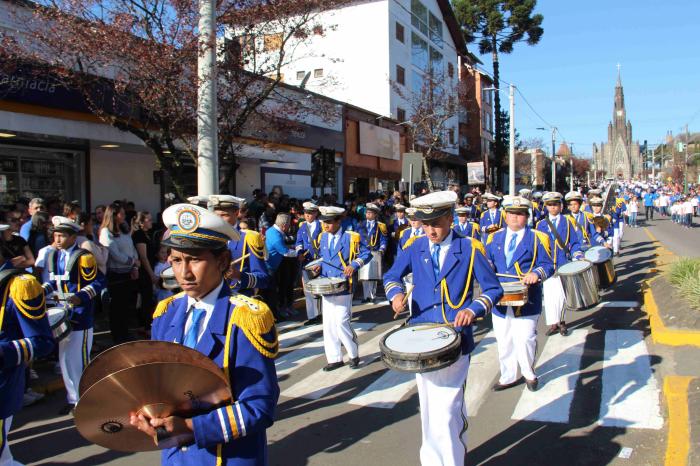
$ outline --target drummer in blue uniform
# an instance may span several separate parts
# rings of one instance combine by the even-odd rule
[[[348,280],[345,290],[335,294],[323,294],[322,300],[324,347],[328,364],[322,370],[331,371],[343,366],[342,346],[349,355],[349,366],[354,369],[359,368],[359,356],[356,335],[350,324],[352,301],[352,277],[354,272],[368,262],[371,258],[370,251],[362,241],[360,236],[357,232],[344,231],[341,226],[341,219],[344,209],[340,207],[330,206],[320,206],[320,219],[324,225],[324,232],[320,238],[319,257],[324,260],[321,265],[315,268],[321,277]]]
[[[614,235],[611,216],[602,212],[604,202],[602,198],[598,197],[593,197],[589,199],[588,203],[591,207],[593,213],[592,216],[591,221],[594,225],[596,232],[604,241],[603,245],[611,249],[612,247],[613,235]],[[595,219],[599,217],[604,217],[607,221],[607,229],[602,226],[595,225]]]
[[[425,234],[421,220],[417,219],[415,216],[415,208],[408,208],[406,211],[409,219],[410,227],[403,230],[399,240],[397,251],[397,256],[403,253],[404,250],[411,245],[413,241]]]
[[[480,228],[478,224],[470,220],[469,219],[469,211],[466,206],[455,207],[457,219],[453,227],[455,231],[456,231],[463,236],[479,240],[481,239]]]
[[[587,200],[586,205],[581,209],[585,211],[593,214],[593,210],[590,204],[590,199],[598,197],[600,197],[602,192],[601,190],[596,188],[597,189],[590,189],[587,193]]]
[[[161,462],[165,465],[213,466],[218,465],[254,466],[268,464],[266,430],[273,423],[279,392],[274,360],[279,349],[273,314],[263,302],[233,292],[224,278],[230,264],[230,251],[227,247],[228,241],[238,241],[240,234],[232,225],[203,208],[187,204],[176,204],[163,211],[163,221],[172,234],[162,243],[171,249],[170,260],[177,281],[183,291],[160,302],[155,310],[152,331],[152,340],[174,342],[194,349],[208,356],[220,367],[230,382],[233,401],[216,409],[187,418],[175,416],[148,419],[142,414],[132,414],[129,422],[147,435],[154,436],[156,427],[163,427],[171,437],[179,442],[179,446],[162,450]]]
[[[545,233],[531,229],[528,225],[528,218],[532,209],[531,201],[521,196],[505,196],[503,200],[503,208],[506,213],[506,228],[490,235],[486,242],[486,256],[495,267],[497,273],[511,275],[511,277],[498,277],[502,284],[515,281],[528,286],[528,300],[525,305],[516,307],[508,306],[497,306],[493,311],[492,321],[498,347],[500,368],[500,378],[493,388],[496,392],[518,385],[522,379],[518,377],[518,368],[529,390],[534,391],[538,388],[538,379],[534,371],[536,348],[537,323],[542,310],[542,282],[554,273],[554,265],[552,261],[549,236]],[[513,276],[518,276],[521,280],[514,280]]]
[[[411,207],[416,209],[415,216],[423,221],[426,236],[417,239],[398,259],[384,277],[384,285],[394,313],[398,314],[404,311],[406,294],[402,278],[413,272],[413,282],[419,284],[412,293],[413,311],[409,323],[429,323],[452,324],[461,335],[462,355],[455,363],[442,369],[416,375],[419,397],[422,428],[422,445],[420,451],[420,459],[423,466],[443,465],[448,466],[464,465],[466,453],[466,411],[464,388],[474,343],[471,326],[475,318],[485,316],[501,298],[503,291],[495,274],[485,255],[485,251],[481,242],[460,235],[452,230],[452,211],[458,196],[452,190],[427,194],[411,201]],[[481,295],[475,299],[473,293],[474,279],[480,284]]]
[[[319,211],[317,205],[312,202],[309,201],[302,203],[304,220],[299,225],[296,239],[295,248],[300,263],[302,267],[318,257],[319,240],[322,233],[322,229],[321,222],[317,219]],[[321,316],[316,308],[315,301],[313,294],[307,291],[304,291],[306,305],[307,319],[306,325],[311,325],[320,322]],[[306,280],[302,278],[302,286]],[[302,272],[302,277],[304,276],[304,272]]]
[[[18,465],[13,459],[8,442],[8,437],[13,417],[22,407],[26,381],[25,374],[28,365],[36,359],[48,356],[54,348],[54,342],[46,314],[44,291],[39,282],[31,275],[7,265],[10,258],[5,258],[0,247],[0,465]]]
[[[479,208],[474,203],[474,197],[475,197],[472,193],[468,193],[464,195],[464,205],[463,207],[467,209],[467,219],[471,222],[478,223],[480,218],[481,213]]]
[[[399,232],[408,226],[408,220],[405,213],[406,207],[401,204],[394,204],[395,216],[396,217],[392,223],[391,231],[395,234]]]
[[[255,289],[263,289],[268,287],[270,283],[270,277],[265,262],[265,247],[263,238],[258,232],[251,230],[245,230],[241,231],[238,225],[238,213],[245,200],[231,195],[210,195],[208,206],[213,212],[235,228],[240,233],[240,240],[234,241],[229,241],[228,246],[231,253],[232,261],[239,261],[230,267],[227,277],[233,290],[249,296],[253,295]]]
[[[547,192],[543,197],[543,201],[547,210],[547,215],[537,223],[536,229],[549,235],[555,270],[573,260],[583,259],[583,253],[581,249],[582,241],[582,233],[570,217],[562,216],[562,195],[557,192]],[[558,332],[563,336],[568,336],[568,330],[566,326],[564,313],[565,309],[565,297],[562,283],[559,276],[555,275],[544,281],[543,288],[546,323],[549,327],[546,335],[552,335]]]
[[[386,224],[377,220],[380,210],[379,206],[373,203],[367,203],[365,207],[366,211],[365,214],[366,220],[358,225],[358,231],[360,234],[363,242],[370,252],[378,252],[380,255],[373,254],[374,260],[383,260],[383,256],[387,249],[388,245],[388,230]],[[377,282],[374,280],[362,281],[363,297],[364,302],[373,302],[376,296],[376,288]]]
[[[60,367],[67,394],[67,404],[61,409],[60,414],[72,413],[78,401],[78,385],[83,371],[89,363],[93,340],[94,314],[94,305],[105,286],[104,276],[97,266],[94,256],[89,252],[77,246],[76,241],[81,226],[69,218],[55,215],[52,219],[55,249],[50,250],[46,259],[46,263],[49,273],[49,281],[42,284],[47,297],[52,297],[55,293],[65,303],[70,305],[71,332],[58,343],[58,354]]]
[[[593,214],[582,210],[583,197],[581,193],[577,191],[570,191],[565,197],[569,212],[566,217],[571,218],[581,231],[583,243],[581,247],[588,248],[594,246],[600,246],[605,244],[605,239],[596,231],[595,226],[592,222]]]
[[[532,225],[536,225],[537,222],[541,219],[543,214],[544,208],[541,201],[543,194],[541,191],[534,191],[531,196],[532,198],[531,204],[532,203],[533,220]]]
[[[482,236],[486,237],[487,235],[500,229],[504,226],[503,212],[498,206],[500,199],[501,198],[491,193],[487,193],[482,196],[486,203],[487,209],[482,212],[480,218],[480,225]]]

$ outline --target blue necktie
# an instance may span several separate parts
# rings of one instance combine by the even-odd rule
[[[331,237],[330,244],[330,252],[332,253],[335,248],[336,243],[336,239],[337,239],[335,235]]]
[[[185,336],[183,341],[183,345],[190,348],[195,348],[199,331],[200,325],[202,320],[205,315],[205,310],[196,308],[192,308],[193,313],[191,323],[186,335]]]
[[[439,256],[440,246],[436,244],[436,245],[433,246],[433,250],[431,255],[434,274],[436,281],[440,273]]]
[[[513,257],[516,247],[516,243],[517,235],[512,233],[511,238],[511,239],[508,245],[506,255],[506,263],[508,268],[512,265],[512,261]]]

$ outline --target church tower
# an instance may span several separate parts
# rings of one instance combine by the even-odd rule
[[[612,119],[608,126],[608,138],[607,143],[602,143],[599,151],[594,145],[594,155],[596,159],[596,166],[604,171],[607,177],[630,179],[638,175],[642,168],[639,144],[632,140],[632,124],[627,118],[623,87],[621,82],[620,69],[618,64],[617,81],[615,87],[613,111]]]

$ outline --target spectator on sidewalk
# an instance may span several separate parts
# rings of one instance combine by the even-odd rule
[[[289,275],[288,266],[283,266],[285,257],[290,251],[286,244],[286,237],[290,224],[290,215],[283,213],[279,213],[276,217],[274,225],[267,230],[265,238],[265,245],[268,252],[268,258],[266,262],[269,274],[272,278],[271,286],[264,291],[265,301],[278,319],[283,318],[287,318],[295,313],[292,307],[290,288],[293,290],[294,280],[295,275]]]
[[[30,202],[28,208],[28,220],[23,224],[21,226],[19,233],[21,237],[28,241],[31,228],[31,222],[33,214],[38,211],[47,211],[45,201],[41,198],[33,198]]]
[[[151,325],[153,312],[156,304],[154,300],[154,286],[158,283],[159,278],[155,273],[151,264],[154,256],[153,245],[151,238],[152,230],[152,218],[150,213],[145,211],[138,211],[132,220],[132,239],[137,251],[140,263],[138,283],[137,288],[141,301],[139,312],[139,319],[144,328],[148,330]]]
[[[651,218],[653,221],[654,207],[654,201],[658,196],[649,188],[643,196],[643,201],[645,209],[645,220],[647,221]]]
[[[634,195],[631,200],[628,207],[628,217],[630,226],[636,228],[638,227],[637,222],[638,208],[639,210],[638,200],[638,196]],[[653,208],[652,210],[652,216],[653,214]]]

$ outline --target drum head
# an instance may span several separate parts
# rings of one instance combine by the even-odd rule
[[[593,263],[600,263],[608,261],[612,258],[612,251],[608,248],[601,246],[595,246],[586,251],[584,255],[585,259]]]
[[[65,319],[67,315],[66,309],[62,307],[53,307],[47,309],[46,312],[47,318],[51,327],[58,323]]]
[[[444,326],[437,326],[433,324],[413,325],[400,328],[390,333],[385,339],[384,344],[390,351],[407,354],[415,354],[426,353],[440,350],[449,346],[457,340],[458,336],[455,330],[450,327]]]
[[[561,266],[558,270],[559,274],[566,275],[575,275],[583,272],[592,267],[592,263],[585,261],[574,261]]]
[[[311,261],[303,267],[307,270],[310,270],[315,267],[317,266],[321,266],[322,262],[323,264],[323,259],[320,259],[320,258]]]
[[[518,282],[513,282],[515,283],[501,283],[502,289],[503,287],[504,292],[508,294],[511,293],[521,292],[528,288],[527,287],[527,286],[523,284]]]

